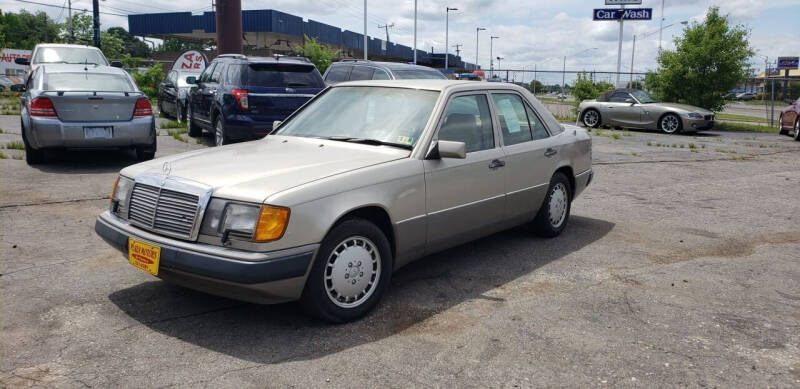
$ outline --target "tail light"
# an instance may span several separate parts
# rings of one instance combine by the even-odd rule
[[[144,117],[153,115],[152,107],[150,101],[145,97],[140,97],[136,102],[133,117]]]
[[[30,116],[53,117],[57,116],[52,102],[49,98],[45,97],[37,97],[30,103],[29,108]]]
[[[249,106],[248,97],[248,90],[235,89],[231,91],[233,92],[232,93],[235,98],[237,102],[237,103],[242,110],[248,110]]]

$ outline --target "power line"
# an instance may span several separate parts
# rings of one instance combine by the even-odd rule
[[[27,0],[15,0],[19,2],[33,4],[42,6],[46,6],[56,8],[66,9],[67,7],[57,5],[38,2]],[[128,16],[128,15],[113,13],[100,11],[101,14],[103,14],[115,16]],[[83,13],[89,12],[85,9],[82,10],[76,9],[73,11],[80,12],[85,12]]]

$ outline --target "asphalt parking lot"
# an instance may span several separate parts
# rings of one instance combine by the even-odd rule
[[[800,387],[800,143],[774,134],[708,132],[695,135],[668,136],[650,132],[594,130],[595,181],[574,204],[566,233],[552,240],[536,238],[524,228],[513,229],[426,258],[398,271],[380,306],[364,320],[346,325],[330,325],[307,317],[296,304],[260,306],[220,298],[169,285],[128,265],[123,257],[94,234],[94,218],[108,206],[107,196],[117,170],[135,162],[132,153],[106,152],[56,153],[47,164],[32,168],[14,157],[23,151],[4,149],[0,164],[0,386],[99,387],[583,387],[587,386]],[[204,147],[203,141],[181,142],[161,132],[158,156]],[[0,116],[0,144],[20,140],[18,116]]]

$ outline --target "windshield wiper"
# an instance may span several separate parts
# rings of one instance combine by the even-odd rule
[[[375,145],[382,145],[412,150],[414,146],[406,144],[392,142],[388,142],[372,138],[361,138],[342,136],[331,136],[323,138],[324,139],[356,143],[362,144]]]

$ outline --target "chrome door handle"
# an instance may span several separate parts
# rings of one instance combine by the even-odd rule
[[[496,169],[505,166],[505,162],[501,160],[497,159],[493,160],[492,160],[489,166],[490,169]]]
[[[545,152],[544,155],[547,157],[551,157],[557,154],[558,152],[557,150],[552,148],[548,148]]]

